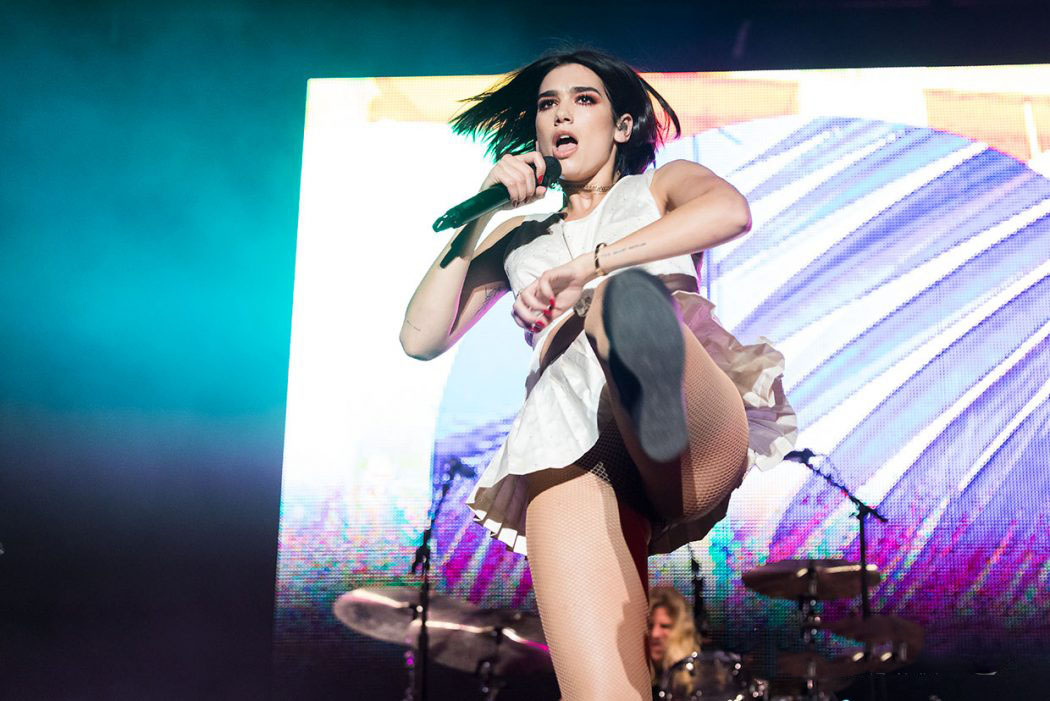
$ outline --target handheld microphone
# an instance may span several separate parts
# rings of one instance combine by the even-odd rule
[[[509,192],[503,184],[497,183],[450,209],[435,221],[432,228],[436,232],[448,228],[455,228],[486,214],[500,208],[510,201]],[[558,179],[561,174],[561,164],[555,157],[547,156],[543,158],[545,163],[545,174],[540,184],[550,183]],[[531,168],[535,171],[535,165],[529,164]]]

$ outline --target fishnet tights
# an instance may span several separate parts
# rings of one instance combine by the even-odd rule
[[[681,325],[685,348],[685,367],[683,375],[683,391],[689,440],[687,449],[676,463],[655,463],[643,453],[632,433],[627,415],[616,401],[612,401],[612,410],[628,451],[645,486],[647,495],[658,515],[667,523],[692,520],[705,515],[716,509],[741,482],[747,467],[748,425],[743,403],[738,390],[726,374],[718,368],[688,327]],[[610,384],[610,394],[615,396],[615,388]],[[608,378],[608,367],[601,361]]]
[[[598,411],[599,440],[572,466],[530,474],[530,501],[526,517],[529,560],[540,613],[563,699],[645,699],[651,694],[645,642],[648,586],[645,558],[652,526],[698,519],[709,529],[725,515],[730,492],[738,486],[745,472],[748,438],[747,420],[738,390],[713,361],[687,326],[680,324],[685,346],[683,389],[689,439],[687,451],[674,463],[657,464],[642,453],[612,383],[608,381]],[[582,326],[608,377],[608,342],[601,325],[602,286],[598,288]],[[549,336],[545,357],[552,356],[581,331],[580,319],[572,318]]]
[[[618,501],[610,483],[573,465],[555,470],[546,470],[529,476],[531,497],[526,516],[529,563],[546,640],[550,649],[563,701],[637,701],[650,696],[650,681],[645,644],[647,608],[645,555],[649,532],[647,520]]]

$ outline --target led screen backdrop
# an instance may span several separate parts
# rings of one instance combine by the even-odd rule
[[[786,389],[799,414],[800,444],[831,456],[825,467],[890,518],[870,527],[870,557],[886,576],[873,595],[873,608],[924,624],[927,660],[963,660],[992,655],[1045,655],[1050,643],[1050,179],[1050,66],[1016,66],[648,75],[681,116],[685,134],[660,152],[658,164],[682,157],[708,166],[747,195],[755,222],[751,234],[706,255],[700,283],[724,325],[746,343],[765,335],[787,356]],[[276,638],[279,664],[295,666],[312,654],[363,667],[373,653],[397,676],[398,657],[339,626],[330,611],[335,597],[355,587],[414,582],[408,571],[423,528],[437,467],[452,455],[481,470],[499,446],[522,400],[529,350],[511,317],[508,295],[451,352],[427,364],[408,359],[397,342],[405,305],[423,273],[449,237],[429,229],[438,213],[474,192],[489,168],[479,146],[452,135],[446,123],[464,98],[491,86],[496,76],[311,80],[308,91],[291,351],[277,593]],[[708,604],[718,645],[770,659],[798,638],[794,606],[756,596],[740,585],[741,572],[768,561],[794,557],[859,557],[856,523],[847,500],[801,466],[786,464],[765,473],[751,472],[734,499],[727,518],[693,549],[705,568]],[[457,478],[435,530],[435,591],[485,605],[535,609],[527,562],[488,537],[463,504],[472,484]],[[653,580],[688,592],[688,549],[649,561]],[[561,206],[556,193],[524,211],[552,211]],[[828,605],[832,618],[857,603]]]

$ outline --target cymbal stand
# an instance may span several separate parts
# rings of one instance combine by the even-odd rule
[[[821,618],[819,613],[817,595],[818,591],[817,572],[811,561],[807,568],[807,594],[798,597],[798,605],[802,619],[800,627],[800,631],[803,642],[809,652],[816,653],[816,644],[817,634],[821,624]],[[820,692],[815,669],[809,669],[802,692],[805,699],[818,699]]]
[[[815,650],[816,638],[821,622],[818,607],[817,596],[817,582],[816,571],[811,562],[807,568],[807,594],[798,598],[799,609],[802,616],[801,635],[804,644],[811,650]]]
[[[428,695],[429,637],[427,624],[430,601],[430,582],[429,577],[431,561],[430,542],[435,522],[456,475],[463,474],[464,466],[457,458],[453,457],[446,461],[437,493],[432,495],[432,499],[427,528],[423,531],[421,545],[416,549],[411,571],[414,575],[419,570],[422,577],[419,601],[415,611],[420,621],[420,628],[417,641],[416,653],[406,652],[406,664],[409,674],[409,683],[404,701],[412,701],[416,698],[414,694],[418,689],[418,701],[427,701]]]
[[[503,627],[498,625],[492,633],[495,640],[495,648],[492,655],[479,661],[475,673],[480,680],[480,689],[486,701],[496,701],[499,693],[506,684],[496,672],[499,660],[500,647],[504,638]]]

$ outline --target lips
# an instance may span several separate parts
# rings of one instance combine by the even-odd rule
[[[567,131],[557,131],[553,138],[553,154],[556,158],[561,159],[570,157],[578,149],[578,142],[574,135]]]
[[[553,152],[554,158],[563,159],[570,157],[577,149],[577,145],[570,143],[568,144],[556,146]]]

